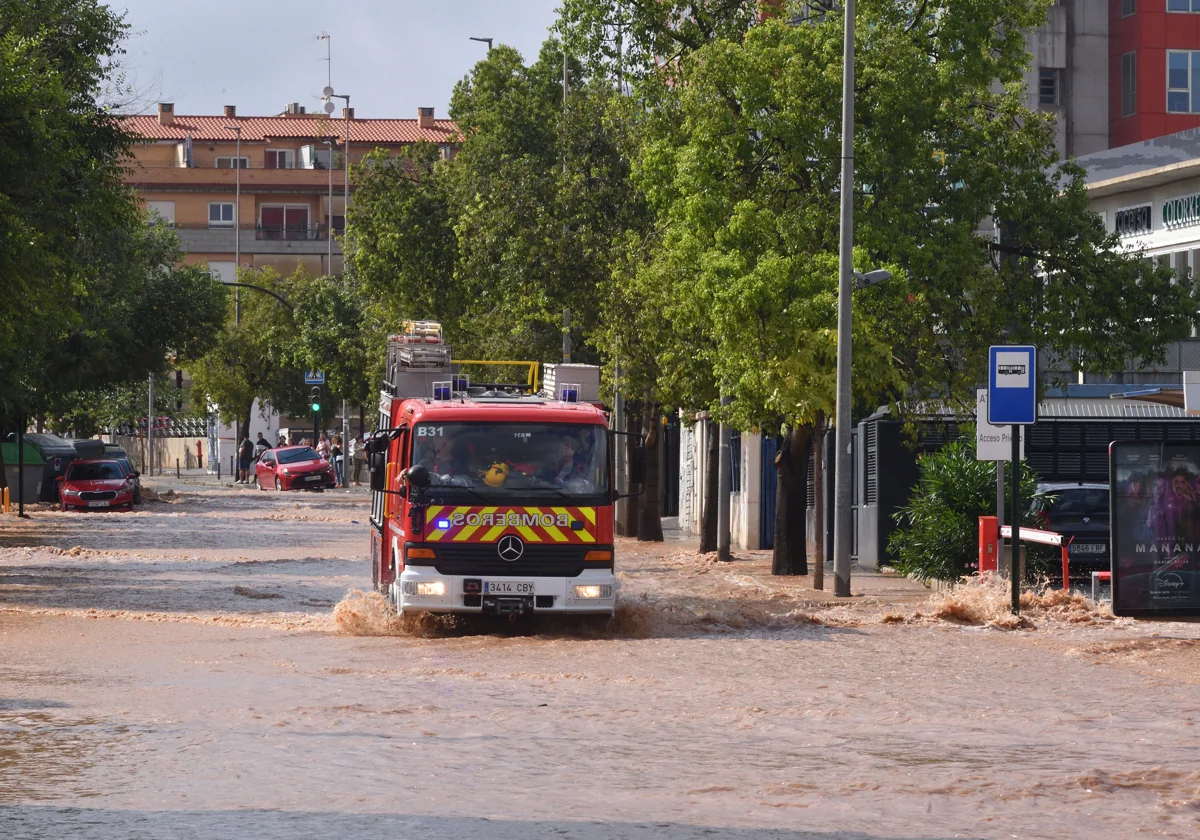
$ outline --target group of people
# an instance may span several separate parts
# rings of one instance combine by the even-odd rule
[[[352,481],[354,486],[359,486],[361,472],[365,464],[365,447],[362,434],[350,437],[348,447],[343,448],[341,435],[329,436],[323,432],[314,446],[311,438],[289,438],[281,433],[275,448],[291,446],[305,446],[313,448],[320,456],[331,463],[335,469],[338,487],[347,487],[345,458],[349,458],[353,466]],[[273,448],[260,431],[254,443],[247,437],[242,439],[238,447],[238,472],[234,483],[248,484],[252,482],[250,475],[252,465],[262,458],[263,453]]]
[[[1136,511],[1133,533],[1134,540],[1140,542],[1167,540],[1189,543],[1200,542],[1200,475],[1193,475],[1190,470],[1180,467],[1169,473],[1134,474],[1127,479],[1124,490],[1125,504]]]

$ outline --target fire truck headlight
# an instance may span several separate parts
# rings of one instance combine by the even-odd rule
[[[577,585],[573,588],[576,599],[606,599],[612,597],[612,586],[607,584],[601,585]]]
[[[441,581],[435,581],[431,582],[417,582],[417,596],[430,596],[439,597],[445,595],[445,584]]]

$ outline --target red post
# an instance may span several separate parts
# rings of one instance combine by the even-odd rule
[[[996,516],[979,516],[978,520],[979,534],[978,572],[982,574],[989,571],[994,572],[998,571],[999,522]]]
[[[1061,555],[1063,586],[1063,590],[1067,592],[1070,588],[1069,579],[1069,561],[1068,557],[1070,540],[1061,544]]]

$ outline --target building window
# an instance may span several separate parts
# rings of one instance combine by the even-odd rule
[[[1043,68],[1039,70],[1038,99],[1040,105],[1051,106],[1058,106],[1060,102],[1060,69]]]
[[[1167,12],[1200,12],[1200,0],[1167,0]]]
[[[216,156],[215,163],[216,168],[249,168],[249,158],[245,156],[240,157],[232,156]]]
[[[1121,9],[1121,13],[1122,17],[1129,17],[1136,13],[1136,0],[1122,0]]]
[[[265,153],[265,168],[270,169],[291,169],[295,168],[296,153],[294,149],[267,149]]]
[[[234,227],[234,204],[231,202],[210,202],[208,206],[209,208],[209,220],[208,224],[209,228]]]
[[[149,219],[152,224],[164,224],[173,228],[175,221],[175,201],[156,201],[152,200],[146,202],[146,208]]]
[[[1200,52],[1184,51],[1167,51],[1167,112],[1172,113],[1200,113]]]
[[[1136,108],[1136,53],[1131,52],[1121,55],[1121,117],[1127,117],[1134,115]]]

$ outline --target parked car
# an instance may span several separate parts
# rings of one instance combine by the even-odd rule
[[[62,510],[78,510],[122,508],[133,509],[135,497],[135,481],[116,460],[106,459],[72,461],[65,475],[58,479]]]
[[[1063,534],[1069,540],[1068,553],[1072,576],[1087,576],[1092,571],[1101,571],[1110,569],[1110,530],[1109,485],[1105,483],[1039,483],[1036,490],[1046,498],[1034,502],[1033,508],[1035,520],[1040,527]]]
[[[255,486],[262,490],[273,486],[276,490],[319,489],[336,487],[336,474],[332,465],[312,448],[305,446],[288,446],[266,450],[254,467]]]
[[[116,444],[105,444],[105,459],[109,459],[114,460],[121,464],[127,475],[133,478],[135,487],[134,496],[134,503],[139,505],[142,501],[140,479],[140,473],[134,469],[131,462],[123,448]]]

